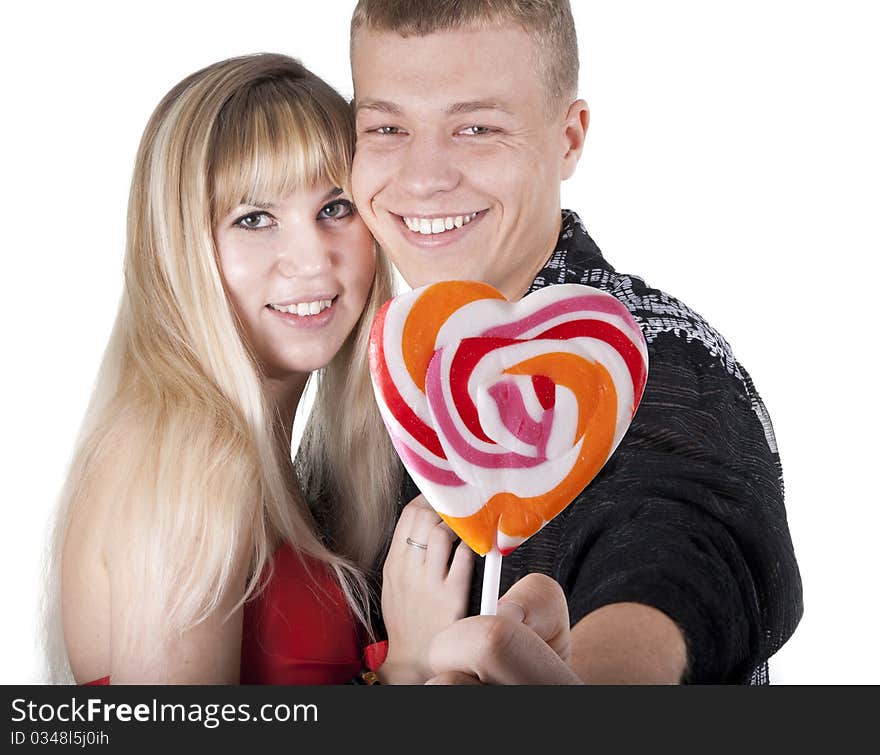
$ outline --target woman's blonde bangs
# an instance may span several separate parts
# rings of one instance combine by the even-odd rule
[[[348,106],[334,92],[332,98],[306,80],[265,79],[233,97],[224,104],[211,139],[210,176],[212,222],[216,222],[239,205],[266,203],[296,191],[327,184],[348,190],[354,145],[354,121]]]

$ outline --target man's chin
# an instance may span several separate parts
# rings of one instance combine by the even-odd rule
[[[401,252],[400,248],[391,251],[388,246],[379,242],[380,249],[385,253],[406,283],[412,288],[416,288],[433,283],[450,280],[481,280],[477,271],[467,269],[462,265],[456,264],[455,260],[468,259],[468,252],[456,253],[441,261],[442,257],[448,254],[447,250],[405,249]]]
[[[454,280],[478,280],[478,278],[473,278],[473,273],[461,271],[425,270],[421,267],[416,274],[410,274],[410,271],[405,271],[401,270],[401,276],[411,288],[415,289],[427,285],[440,282]]]

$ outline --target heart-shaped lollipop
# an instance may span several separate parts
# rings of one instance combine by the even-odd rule
[[[370,364],[376,398],[397,453],[416,484],[441,517],[476,553],[491,554],[507,555],[564,509],[594,478],[624,436],[639,403],[647,377],[647,349],[643,334],[625,306],[614,297],[591,287],[569,284],[546,287],[513,304],[489,284],[452,280],[415,289],[388,302],[375,317],[371,333]]]

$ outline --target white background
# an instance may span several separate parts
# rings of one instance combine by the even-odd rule
[[[877,27],[873,1],[573,1],[581,48],[581,92],[593,110],[588,142],[577,176],[565,185],[565,205],[578,209],[611,264],[683,299],[721,330],[751,373],[774,419],[785,470],[789,521],[805,585],[805,616],[793,638],[771,663],[773,681],[787,683],[877,683],[880,673],[876,644],[877,504],[876,316],[880,199]],[[351,0],[246,4],[216,1],[142,4],[31,2],[5,5],[0,40],[3,115],[0,121],[0,205],[3,209],[0,273],[3,339],[2,520],[0,527],[4,608],[0,631],[0,683],[38,681],[34,614],[41,587],[38,569],[46,522],[58,492],[120,293],[127,190],[137,144],[149,114],[165,92],[183,76],[220,58],[262,50],[291,53],[350,96],[347,44]]]

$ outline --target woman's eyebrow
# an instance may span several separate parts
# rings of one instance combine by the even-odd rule
[[[333,187],[327,193],[321,201],[325,201],[337,197],[343,193],[343,189],[340,187]]]
[[[264,210],[274,209],[275,205],[271,202],[257,200],[249,198],[244,198],[235,209],[239,207],[255,207]]]

